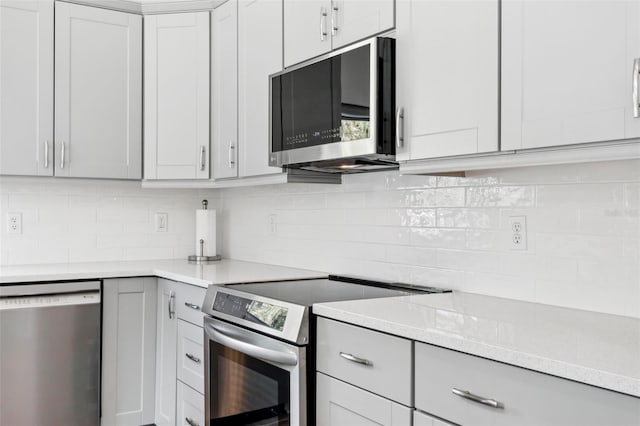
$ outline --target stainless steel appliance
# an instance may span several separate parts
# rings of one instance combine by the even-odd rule
[[[96,426],[100,424],[100,281],[45,284],[11,285],[0,286],[0,425],[41,426]]]
[[[270,77],[270,165],[316,171],[339,173],[349,173],[381,169],[396,168],[395,157],[395,39],[379,37],[359,43],[287,69]]]
[[[314,424],[315,352],[313,337],[315,333],[315,318],[312,314],[313,303],[398,296],[416,292],[445,292],[441,289],[401,287],[387,283],[375,282],[354,278],[332,276],[327,279],[319,279],[211,286],[207,290],[202,309],[208,316],[204,320],[205,346],[205,419],[206,425],[290,425],[301,426]]]

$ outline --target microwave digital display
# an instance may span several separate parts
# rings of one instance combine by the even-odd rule
[[[272,78],[272,151],[277,152],[337,142],[347,142],[371,138],[371,48],[369,44]]]

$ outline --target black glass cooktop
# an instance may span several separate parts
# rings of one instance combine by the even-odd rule
[[[443,290],[430,288],[407,288],[391,287],[392,284],[342,277],[331,277],[327,279],[318,279],[239,284],[229,284],[224,286],[232,289],[259,296],[305,306],[309,306],[318,303],[400,296],[418,293],[424,293],[443,292]]]

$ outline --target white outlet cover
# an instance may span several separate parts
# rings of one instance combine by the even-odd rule
[[[7,215],[6,228],[8,234],[22,234],[22,214],[18,212],[8,212]]]
[[[510,216],[509,219],[510,242],[510,246],[511,250],[527,250],[527,235],[526,220],[526,216]]]

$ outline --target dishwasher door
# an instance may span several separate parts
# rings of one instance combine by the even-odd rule
[[[100,424],[100,317],[100,282],[82,282],[0,286],[0,425],[40,426],[79,425],[96,426]]]

